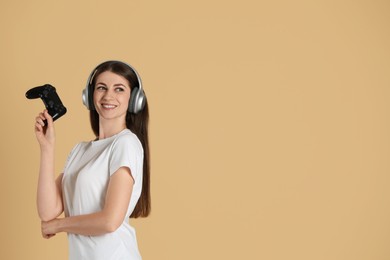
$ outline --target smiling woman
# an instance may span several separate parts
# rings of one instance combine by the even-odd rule
[[[131,66],[119,61],[109,61],[99,65],[90,75],[87,86],[83,93],[83,99],[84,103],[90,111],[91,126],[96,136],[95,141],[83,142],[76,145],[71,152],[62,174],[55,180],[54,175],[54,148],[55,138],[53,121],[46,110],[37,117],[35,131],[41,150],[41,165],[39,174],[37,203],[39,215],[42,221],[42,234],[44,238],[50,238],[60,232],[67,232],[69,243],[69,259],[141,259],[134,228],[129,225],[128,218],[147,217],[150,212],[150,184],[148,129],[148,106],[139,76]],[[57,218],[63,211],[66,218]],[[44,119],[48,122],[47,126],[43,124]]]

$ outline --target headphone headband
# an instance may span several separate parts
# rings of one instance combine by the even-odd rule
[[[144,108],[146,100],[145,94],[143,90],[142,83],[141,79],[137,71],[130,65],[124,62],[115,60],[111,60],[102,63],[95,67],[93,71],[89,75],[86,86],[82,93],[82,97],[83,103],[89,110],[95,110],[93,103],[92,88],[92,83],[96,73],[101,65],[108,63],[119,63],[124,65],[128,67],[132,71],[133,71],[137,78],[138,86],[131,89],[131,95],[129,101],[128,111],[135,114],[139,112]]]

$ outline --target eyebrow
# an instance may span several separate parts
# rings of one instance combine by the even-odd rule
[[[121,83],[118,83],[113,85],[114,87],[118,86],[122,86],[127,88],[129,87]],[[98,82],[94,85],[96,86],[100,84],[101,85],[108,86],[104,83],[102,82]]]

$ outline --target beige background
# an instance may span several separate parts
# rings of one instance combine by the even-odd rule
[[[2,0],[0,4],[1,137],[0,192],[1,206],[0,259],[67,259],[67,238],[63,233],[50,240],[41,239],[40,224],[36,211],[35,200],[38,165],[38,148],[33,131],[34,117],[44,107],[40,100],[29,101],[24,98],[25,90],[48,82],[55,86],[68,110],[67,115],[56,122],[57,140],[56,171],[61,171],[68,153],[75,143],[92,138],[87,111],[81,103],[81,93],[88,75],[95,65],[107,59],[121,59],[134,65],[141,75],[150,104],[151,115],[152,183],[153,209],[151,218],[132,221],[137,229],[140,249],[145,260],[239,259],[296,260],[380,260],[390,259],[390,160],[390,15],[390,2],[377,0],[355,1],[248,1],[177,1],[126,1],[122,0],[102,1],[18,1]]]

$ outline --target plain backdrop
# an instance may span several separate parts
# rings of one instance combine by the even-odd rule
[[[0,5],[1,136],[0,190],[1,220],[0,237],[0,259],[67,259],[68,249],[66,234],[62,233],[49,240],[42,239],[35,201],[38,170],[39,152],[33,129],[35,116],[44,108],[41,100],[27,100],[23,95],[30,88],[47,83],[54,85],[68,110],[67,114],[55,123],[57,140],[56,159],[56,175],[61,172],[68,154],[76,142],[93,139],[87,112],[81,101],[81,93],[90,72],[100,62],[110,59],[119,59],[132,64],[141,75],[150,106],[150,127],[152,190],[152,213],[150,218],[131,220],[137,231],[139,247],[145,260],[253,259],[278,260],[390,260],[390,136],[390,2],[377,0],[312,0],[242,1],[202,0],[193,1],[57,0],[15,1],[1,0]]]

